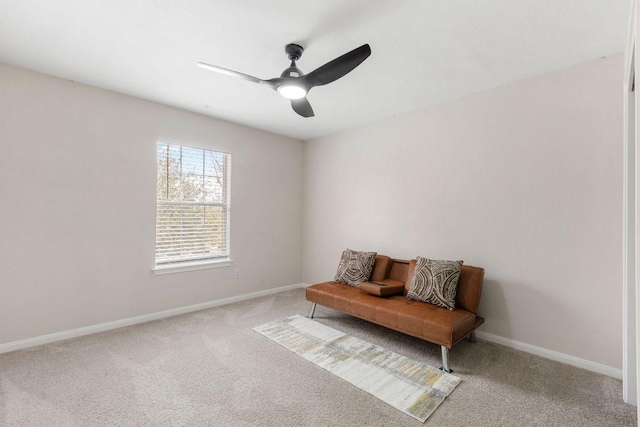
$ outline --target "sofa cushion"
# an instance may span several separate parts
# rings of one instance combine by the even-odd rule
[[[398,315],[413,303],[402,296],[393,296],[388,298],[383,299],[377,298],[380,302],[376,304],[376,322],[380,324],[398,330]]]
[[[407,307],[403,312],[398,314],[398,329],[407,333],[422,337],[432,342],[445,346],[456,342],[461,339],[473,330],[476,316],[468,311],[460,309],[453,311],[441,307],[426,303],[418,302],[414,302],[411,306]]]
[[[336,282],[324,282],[306,288],[306,299],[328,307],[334,307],[334,302],[335,296],[344,292],[361,293],[357,289],[348,285],[335,283]]]
[[[415,270],[413,274],[410,289],[406,296],[409,299],[429,303],[452,310],[455,309],[456,294],[457,286],[463,261],[432,260],[425,258],[417,257]]]
[[[376,314],[376,309],[377,305],[375,300],[379,300],[379,298],[368,294],[361,293],[357,295],[354,295],[351,301],[351,312],[348,314],[351,314],[370,321],[375,322]]]
[[[360,282],[364,282],[370,280],[374,265],[377,253],[375,252],[361,252],[347,249],[343,252],[334,280],[336,282],[346,284],[357,287]]]

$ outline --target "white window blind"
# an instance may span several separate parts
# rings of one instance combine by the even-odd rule
[[[157,205],[156,228],[156,265],[164,265],[189,261],[225,259],[229,258],[230,180],[231,154],[164,143],[157,143]]]

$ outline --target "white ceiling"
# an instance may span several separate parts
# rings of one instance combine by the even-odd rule
[[[288,0],[0,0],[0,62],[14,65],[304,140],[326,135],[572,65],[625,50],[630,0]],[[306,49],[297,65],[306,73],[365,43],[370,43],[372,56],[345,77],[329,85],[312,89],[308,96],[317,117],[305,119],[294,113],[286,100],[273,91],[259,85],[201,69],[195,63],[203,61],[266,79],[278,76],[289,64],[282,48],[293,41]]]

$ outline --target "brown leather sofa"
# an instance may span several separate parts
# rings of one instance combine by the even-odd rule
[[[359,287],[351,286],[330,281],[313,285],[306,288],[306,300],[313,302],[309,317],[313,318],[317,303],[322,305],[418,338],[440,345],[442,350],[442,369],[449,372],[448,351],[456,344],[466,338],[475,343],[475,331],[485,320],[477,314],[482,289],[484,269],[463,264],[456,294],[456,308],[452,311],[432,304],[410,300],[406,298],[416,264],[415,260],[408,261],[395,259],[382,255],[377,255],[370,281],[361,283]]]

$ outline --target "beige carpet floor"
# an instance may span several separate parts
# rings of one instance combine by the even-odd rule
[[[296,314],[307,315],[310,305],[304,299],[303,289],[279,294],[48,345],[0,355],[0,425],[7,426],[417,426],[421,423],[251,330],[255,326]],[[479,340],[475,345],[464,341],[451,351],[451,366],[463,381],[423,425],[429,426],[636,426],[636,408],[622,402],[621,381]],[[436,366],[440,364],[440,347],[318,306],[316,321],[409,357]]]

